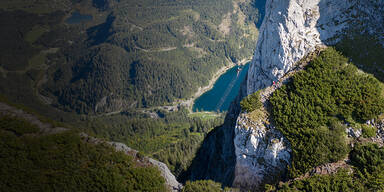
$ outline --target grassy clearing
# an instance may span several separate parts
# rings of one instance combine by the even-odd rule
[[[216,118],[220,116],[221,114],[213,112],[197,112],[189,114],[189,117],[194,118],[199,118],[203,120],[215,119]]]
[[[24,38],[25,40],[26,41],[32,44],[37,40],[38,40],[38,38],[42,35],[47,32],[49,32],[49,27],[47,26],[35,25],[32,29],[32,30],[27,33]]]

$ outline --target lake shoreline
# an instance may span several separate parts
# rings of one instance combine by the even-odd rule
[[[197,90],[194,95],[189,99],[185,101],[180,102],[179,105],[182,106],[187,107],[190,113],[194,113],[192,108],[196,99],[203,95],[205,93],[211,90],[216,82],[219,78],[220,76],[224,74],[229,70],[237,65],[242,66],[246,64],[252,60],[253,59],[243,59],[243,60],[237,63],[232,63],[234,62],[229,61],[229,65],[221,67],[213,76],[209,82],[207,86],[201,87],[198,88],[198,92]]]

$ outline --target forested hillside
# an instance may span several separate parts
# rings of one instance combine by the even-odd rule
[[[42,132],[37,126],[22,118],[0,114],[0,178],[0,191],[117,191],[167,191],[164,178],[160,176],[160,171],[155,167],[151,166],[144,158],[129,156],[121,152],[117,152],[110,146],[104,143],[97,144],[88,142],[81,138],[77,131],[65,131],[60,133],[48,134],[42,134]]]
[[[191,97],[199,87],[206,85],[211,78],[220,68],[252,57],[258,34],[256,26],[260,25],[262,12],[256,7],[264,7],[262,3],[252,0],[212,0],[208,1],[198,0],[189,1],[151,0],[138,1],[130,0],[63,0],[55,1],[41,0],[32,2],[24,0],[5,0],[0,3],[0,22],[1,28],[0,51],[0,101],[16,104],[24,109],[76,127],[92,135],[126,143],[129,146],[166,163],[176,176],[182,177],[183,172],[187,169],[206,134],[223,123],[223,115],[214,113],[201,113],[191,114],[181,106],[168,111],[152,106],[173,105],[173,102]]]
[[[38,96],[39,100],[65,111],[89,114],[112,112],[135,108],[163,105],[182,99],[191,97],[198,87],[205,85],[219,68],[251,58],[257,37],[256,23],[261,19],[258,10],[252,1],[227,0],[193,1],[185,0],[176,2],[167,0],[156,1],[150,0],[139,1],[129,0],[119,1],[115,0],[101,1],[92,0],[69,1],[59,1],[63,4],[42,1],[30,5],[22,0],[8,1],[0,3],[2,33],[1,72],[5,80],[1,87],[5,94],[17,98],[18,102],[27,100],[31,96]],[[21,86],[31,90],[20,93],[6,90],[16,78],[23,82],[13,82],[13,86]]]

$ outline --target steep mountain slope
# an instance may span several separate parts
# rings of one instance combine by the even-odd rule
[[[380,40],[383,28],[382,24],[376,25],[376,20],[382,20],[384,15],[382,8],[383,2],[371,1],[363,3],[359,1],[307,1],[303,0],[281,1],[270,0],[266,4],[266,15],[260,30],[260,38],[258,42],[252,64],[249,70],[247,84],[247,93],[250,94],[256,91],[272,85],[274,80],[277,84],[289,72],[296,68],[295,64],[320,46],[334,44],[340,41],[348,35],[353,35],[352,31],[358,31],[363,34],[377,35]],[[258,180],[262,183],[266,181],[270,182],[277,177],[281,177],[281,173],[285,166],[289,165],[289,155],[282,155],[290,151],[290,144],[286,142],[282,142],[283,138],[281,133],[275,129],[273,125],[266,128],[261,128],[255,125],[246,128],[247,135],[240,131],[235,133],[235,144],[237,160],[236,165],[239,174],[235,174],[234,185],[247,188],[258,187]],[[237,120],[236,130],[248,122],[243,117],[241,113]],[[273,142],[276,138],[268,136],[268,135],[279,135],[277,138],[280,142]],[[265,163],[258,158],[264,154]],[[365,23],[357,27],[356,23]],[[374,16],[377,18],[370,20],[369,18]],[[257,132],[267,132],[261,135]],[[274,164],[275,161],[283,164]],[[266,139],[268,144],[263,144]],[[265,157],[273,156],[271,159]],[[269,178],[272,174],[273,179]],[[255,151],[256,155],[251,151]]]
[[[375,72],[381,70],[380,51],[383,47],[382,41],[384,28],[382,20],[384,16],[383,7],[384,1],[362,1],[294,0],[287,1],[273,0],[267,0],[264,19],[260,29],[260,35],[248,74],[247,80],[244,84],[245,88],[240,93],[232,108],[227,117],[226,125],[232,126],[232,129],[225,126],[217,130],[208,137],[200,151],[201,159],[209,163],[201,166],[214,167],[215,171],[204,169],[205,173],[195,165],[196,169],[191,171],[193,176],[200,175],[196,178],[215,179],[216,175],[227,175],[228,168],[231,172],[225,181],[219,176],[216,181],[242,188],[260,190],[265,183],[272,183],[285,178],[287,167],[291,165],[292,153],[291,145],[283,134],[277,130],[271,117],[268,98],[277,88],[289,82],[292,74],[305,68],[300,66],[303,62],[305,65],[314,58],[310,55],[328,45],[335,45],[342,51],[356,61],[356,65],[363,70],[367,69],[366,65],[371,68],[366,71],[373,71],[379,80],[381,73]],[[242,97],[253,93],[258,90],[262,90],[261,94],[263,103],[267,98],[264,111],[248,113],[239,109],[239,102]],[[359,45],[363,46],[366,54],[359,52]],[[221,164],[211,163],[210,159],[214,159]],[[232,137],[233,141],[223,141],[228,137]],[[225,149],[233,152],[221,152]],[[227,167],[224,172],[220,167]],[[375,60],[368,64],[369,59]],[[349,43],[343,43],[348,39]],[[378,55],[375,59],[371,57]],[[222,137],[225,132],[226,137]],[[235,161],[235,165],[230,164]],[[233,143],[234,147],[229,146]],[[227,154],[235,155],[234,157]]]

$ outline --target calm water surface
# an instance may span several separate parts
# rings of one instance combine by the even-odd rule
[[[221,75],[214,85],[213,88],[195,100],[195,103],[193,107],[193,111],[227,111],[230,104],[237,95],[239,91],[241,82],[243,81],[248,71],[249,63],[241,67],[241,71],[237,74],[238,65],[230,69],[225,73]]]

